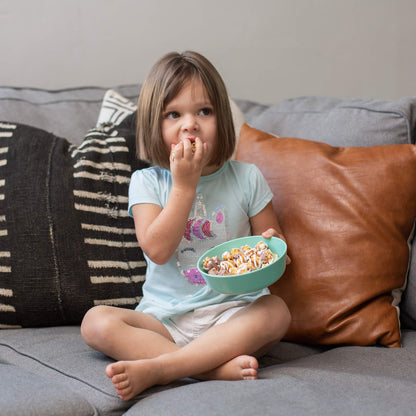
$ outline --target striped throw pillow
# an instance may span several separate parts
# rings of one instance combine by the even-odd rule
[[[132,171],[147,166],[135,158],[134,114],[128,114],[119,126],[106,123],[88,133],[80,146],[73,146],[66,140],[38,128],[14,123],[0,123],[0,328],[79,324],[86,311],[94,305],[105,304],[134,308],[141,297],[146,265],[135,235],[133,220],[127,214],[128,185]]]

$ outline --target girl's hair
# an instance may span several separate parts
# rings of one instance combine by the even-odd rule
[[[181,53],[171,52],[162,57],[152,68],[142,87],[138,101],[137,120],[136,149],[139,158],[164,168],[169,168],[169,151],[164,143],[161,128],[163,112],[166,106],[180,91],[189,81],[198,81],[202,82],[215,113],[217,121],[217,141],[210,164],[221,165],[232,156],[236,143],[234,127],[228,94],[224,83],[220,75],[213,65],[204,56],[192,51],[188,51]]]

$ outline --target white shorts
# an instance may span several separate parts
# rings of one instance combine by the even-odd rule
[[[233,314],[246,307],[251,303],[243,300],[241,301],[234,301],[203,307],[163,321],[163,323],[174,340],[176,344],[183,346],[195,339],[210,328],[216,325],[226,322]]]

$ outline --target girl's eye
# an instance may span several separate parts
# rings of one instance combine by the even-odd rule
[[[179,113],[176,112],[176,111],[173,111],[169,112],[165,114],[165,118],[170,119],[175,119],[179,117]]]
[[[208,116],[212,114],[213,112],[213,110],[212,109],[207,107],[208,108],[203,108],[199,111],[200,115],[204,116]]]

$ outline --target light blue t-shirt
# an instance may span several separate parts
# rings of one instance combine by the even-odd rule
[[[209,249],[225,241],[251,234],[249,218],[260,212],[271,200],[273,195],[266,181],[260,171],[255,165],[236,161],[227,161],[219,170],[210,175],[201,177],[197,186],[196,195],[182,240],[174,255],[163,265],[154,264],[145,254],[147,265],[146,281],[143,286],[143,297],[136,309],[149,314],[160,320],[164,320],[198,308],[227,301],[246,299],[250,301],[270,292],[265,289],[248,294],[234,295],[221,294],[210,289],[197,269],[198,259]],[[134,204],[150,203],[165,207],[172,185],[172,176],[170,171],[156,166],[133,172],[129,190],[129,215]]]

